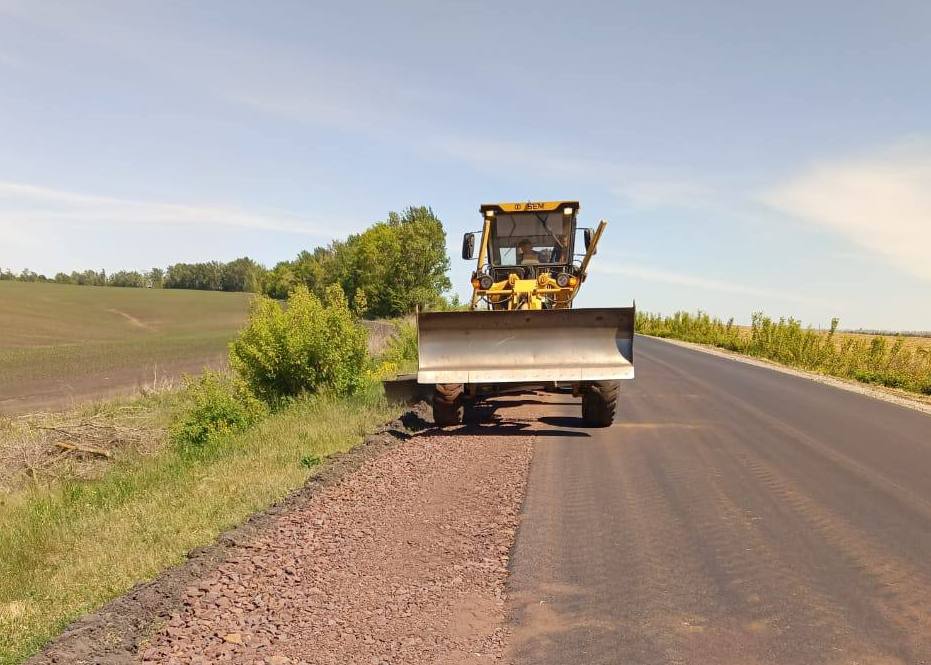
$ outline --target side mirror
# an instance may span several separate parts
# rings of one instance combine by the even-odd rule
[[[462,250],[462,258],[466,260],[470,260],[474,258],[475,246],[475,233],[467,233],[463,235]]]
[[[592,243],[593,237],[593,231],[589,228],[584,228],[584,242],[586,253],[590,248]]]

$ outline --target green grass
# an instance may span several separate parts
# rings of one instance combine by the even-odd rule
[[[222,438],[193,453],[166,445],[154,456],[130,455],[120,457],[101,479],[90,481],[66,481],[47,488],[28,489],[0,501],[0,664],[15,663],[33,653],[71,621],[171,565],[181,562],[188,550],[211,542],[221,533],[303,484],[326,455],[349,449],[377,425],[398,414],[373,392],[345,400],[322,397],[308,398],[280,411],[244,433]],[[156,408],[172,408],[169,400]]]
[[[710,345],[824,374],[931,396],[931,341],[922,338],[881,335],[873,336],[837,332],[837,319],[828,332],[805,328],[796,319],[781,319],[777,321],[758,313],[753,315],[753,324],[748,328],[735,325],[732,319],[726,322],[701,312],[694,314],[679,312],[671,316],[637,312],[637,331],[644,334]]]
[[[0,401],[31,395],[77,394],[84,397],[122,386],[134,387],[142,376],[151,381],[157,368],[160,375],[202,367],[197,363],[223,362],[228,343],[245,321],[251,294],[176,290],[98,287],[27,283],[3,281],[0,287]]]

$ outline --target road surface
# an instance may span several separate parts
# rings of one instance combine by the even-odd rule
[[[619,421],[610,429],[583,429],[576,406],[560,395],[542,418],[546,436],[537,436],[525,504],[512,563],[513,653],[517,664],[655,664],[858,663],[862,665],[931,663],[931,416],[816,382],[641,337],[635,345],[638,380],[624,385]]]

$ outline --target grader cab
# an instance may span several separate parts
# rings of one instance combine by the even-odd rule
[[[461,424],[466,406],[494,394],[565,386],[582,398],[582,418],[591,426],[609,426],[614,420],[620,380],[634,378],[633,357],[634,307],[572,309],[573,302],[587,276],[588,266],[607,224],[602,220],[595,230],[577,228],[578,202],[572,201],[482,204],[483,229],[479,236],[470,232],[463,237],[462,259],[477,261],[471,280],[470,311],[427,313],[418,315],[419,384],[434,384],[433,411],[435,422],[441,426]]]

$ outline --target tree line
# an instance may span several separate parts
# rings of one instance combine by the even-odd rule
[[[410,313],[418,306],[422,308],[442,308],[459,304],[445,300],[444,293],[452,287],[448,277],[449,261],[446,251],[446,236],[441,222],[429,207],[410,207],[400,213],[390,212],[385,220],[376,223],[363,232],[310,251],[302,251],[294,260],[281,262],[268,272],[265,283],[265,293],[275,298],[283,298],[298,285],[303,285],[322,299],[330,285],[340,285],[354,312],[366,317],[389,317]]]
[[[34,282],[96,286],[143,288],[169,288],[226,291],[261,292],[266,269],[247,256],[227,263],[216,261],[201,263],[181,263],[170,265],[167,269],[153,268],[148,271],[122,270],[109,274],[104,270],[74,271],[70,273],[59,272],[51,278],[28,269],[15,274],[9,269],[0,269],[0,280],[9,281]]]
[[[375,223],[363,232],[309,251],[301,251],[294,260],[278,262],[271,270],[246,256],[229,262],[179,263],[143,272],[122,270],[108,275],[105,270],[61,273],[50,278],[27,269],[18,274],[0,268],[0,279],[7,280],[100,286],[148,288],[169,288],[262,293],[281,300],[301,284],[322,299],[331,285],[339,285],[356,314],[368,317],[389,317],[410,313],[416,308],[442,308],[459,305],[455,297],[450,301],[443,295],[452,287],[448,277],[449,259],[446,253],[446,236],[442,224],[431,208],[422,206],[389,213],[386,219]]]

